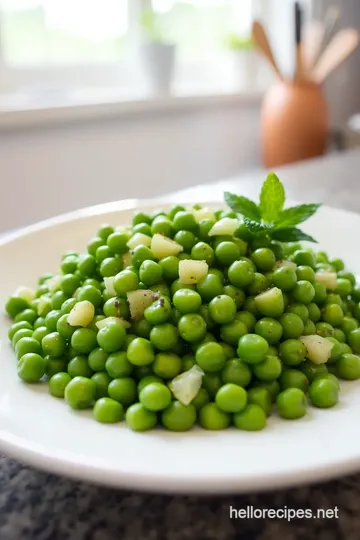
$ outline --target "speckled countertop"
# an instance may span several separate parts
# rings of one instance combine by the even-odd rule
[[[287,540],[300,539],[335,540],[339,539],[356,540],[360,539],[360,474],[324,484],[257,495],[218,497],[202,497],[164,496],[112,490],[73,481],[44,473],[22,465],[0,454],[0,540],[224,540],[251,539],[258,540]],[[360,151],[311,163],[284,168],[281,172],[281,179],[285,182],[288,195],[291,199],[321,201],[329,205],[357,211],[360,207]],[[237,509],[245,508],[249,505],[259,508],[274,508],[329,509],[338,508],[338,519],[298,519],[290,522],[276,519],[230,519],[230,506]],[[224,188],[240,190],[249,195],[257,191],[265,173],[259,171],[210,186],[204,186],[175,195],[177,200],[214,199],[221,196]]]

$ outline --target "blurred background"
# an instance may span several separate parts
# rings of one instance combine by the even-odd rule
[[[216,181],[264,166],[261,151],[261,110],[264,96],[276,79],[273,71],[254,45],[251,35],[252,24],[255,18],[264,24],[282,74],[292,76],[295,52],[293,0],[0,0],[0,232],[85,206],[127,198],[151,197],[187,187]],[[360,80],[360,54],[358,49],[326,79],[324,90],[330,113],[326,153],[337,152],[359,144]],[[304,25],[325,20],[330,5],[338,9],[337,28],[353,27],[360,30],[359,0],[304,0],[301,4]]]

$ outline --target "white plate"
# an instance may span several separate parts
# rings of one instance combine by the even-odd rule
[[[0,315],[0,448],[5,452],[36,467],[80,479],[116,487],[166,492],[200,493],[241,492],[274,488],[322,480],[360,469],[360,382],[342,384],[341,403],[331,410],[310,409],[306,417],[297,421],[285,421],[272,416],[266,429],[257,433],[247,433],[231,429],[216,433],[195,429],[183,435],[157,430],[142,434],[133,433],[124,424],[109,426],[96,423],[89,413],[72,412],[62,400],[57,400],[48,394],[46,385],[25,385],[16,376],[14,355],[7,341],[8,320]],[[0,244],[0,301],[2,306],[9,294],[20,284],[34,285],[38,276],[46,271],[57,271],[60,253],[69,249],[81,250],[100,224],[107,221],[118,224],[129,222],[136,201],[126,202],[92,208],[45,222],[27,229]],[[331,254],[341,256],[352,271],[360,272],[360,253],[356,240],[360,225],[360,215],[323,207],[309,222],[306,229],[319,239],[321,247]]]

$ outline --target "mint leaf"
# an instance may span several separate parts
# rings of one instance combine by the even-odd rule
[[[247,228],[250,232],[254,234],[261,233],[268,233],[273,229],[273,225],[269,224],[263,224],[256,221],[250,220],[248,218],[244,218],[244,223]]]
[[[313,215],[315,214],[318,209],[321,205],[319,204],[305,204],[297,206],[291,207],[282,211],[279,215],[278,222],[277,224],[279,228],[285,228],[292,227],[301,223],[305,221]]]
[[[317,243],[317,241],[312,237],[308,235],[299,229],[294,227],[287,227],[289,228],[284,228],[273,230],[271,234],[272,239],[277,240],[283,242],[290,242],[307,241]]]
[[[285,193],[284,188],[278,177],[274,173],[270,173],[264,183],[261,190],[260,197],[260,204],[259,206],[262,220],[269,223],[273,223],[277,221],[285,203]]]
[[[224,199],[226,203],[234,212],[238,213],[251,220],[260,222],[261,218],[259,209],[256,203],[245,197],[236,195],[229,192],[224,192]]]

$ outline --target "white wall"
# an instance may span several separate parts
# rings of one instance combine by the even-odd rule
[[[138,197],[144,198],[203,183],[214,181],[259,164],[259,104],[222,103],[221,107],[213,104],[162,114],[137,115],[101,122],[84,123],[77,125],[0,133],[0,231],[18,227],[81,207],[120,199]]]

